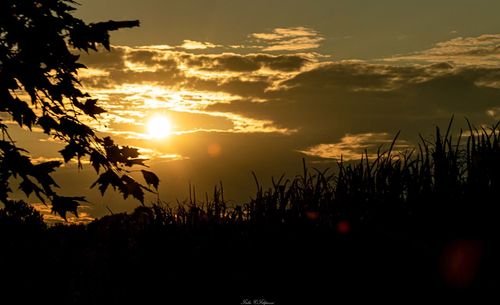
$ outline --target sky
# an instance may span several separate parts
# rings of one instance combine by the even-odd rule
[[[366,149],[371,154],[381,145],[388,145],[396,133],[402,131],[396,147],[401,150],[414,148],[420,134],[429,139],[436,125],[445,128],[451,117],[455,116],[454,133],[465,126],[465,116],[478,126],[488,126],[500,120],[500,2],[482,0],[400,1],[337,1],[333,0],[241,1],[81,0],[75,15],[89,22],[140,19],[141,27],[111,33],[112,51],[82,54],[81,60],[89,67],[79,74],[85,89],[100,100],[99,105],[108,110],[93,126],[105,135],[112,135],[119,144],[135,146],[150,160],[148,164],[161,178],[160,198],[168,202],[189,198],[188,184],[195,186],[198,199],[213,191],[213,186],[222,181],[227,199],[236,203],[246,203],[255,190],[252,174],[253,170],[265,186],[271,186],[271,178],[284,174],[291,177],[301,172],[302,157],[314,168],[334,167],[341,156],[346,160],[357,160]],[[132,200],[122,201],[116,193],[100,197],[97,191],[87,189],[96,177],[89,165],[79,171],[70,162],[55,177],[63,181],[63,192],[70,196],[84,192],[90,200],[82,215],[90,218],[107,214],[107,208],[117,211],[132,210],[138,203]],[[42,134],[19,131],[34,157],[43,160],[58,158],[57,151],[63,144],[46,139]]]

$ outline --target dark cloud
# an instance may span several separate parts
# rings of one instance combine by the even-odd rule
[[[191,78],[185,81],[186,88],[193,90],[214,91],[218,91],[228,93],[234,95],[248,97],[254,97],[258,98],[263,96],[265,91],[270,85],[266,77],[259,80],[243,80],[237,77],[232,77],[232,78],[221,80],[207,80],[195,78]]]
[[[83,83],[87,86],[95,88],[109,88],[127,83],[133,83],[137,84],[146,83],[154,83],[166,86],[174,86],[185,79],[185,73],[179,69],[177,61],[173,59],[155,59],[144,57],[134,59],[133,63],[138,63],[147,65],[151,64],[151,70],[147,69],[142,70],[138,69],[133,70],[127,67],[122,57],[122,63],[113,67],[101,67],[108,73],[105,75],[90,75],[81,77]],[[113,58],[118,64],[119,58]],[[90,66],[85,60],[84,62],[91,67],[100,67],[98,66]]]
[[[242,98],[233,101],[207,106],[205,110],[239,114],[246,117],[274,122],[279,128],[296,129],[305,136],[297,142],[297,147],[337,141],[347,133],[389,132],[405,128],[415,134],[423,127],[446,121],[451,115],[466,116],[479,122],[492,120],[487,114],[489,110],[498,108],[500,100],[500,69],[483,66],[454,66],[445,62],[438,62],[426,65],[371,64],[363,61],[349,61],[313,63],[309,57],[300,54],[280,55],[258,54],[193,54],[168,50],[150,49],[113,48],[113,52],[100,54],[106,59],[91,57],[89,66],[106,70],[110,75],[91,77],[96,84],[108,85],[152,83],[163,86],[198,91],[221,92]],[[194,70],[214,72],[213,76],[201,76],[190,73]],[[125,61],[144,66],[137,69],[126,68]],[[277,72],[271,75],[260,72],[263,67]],[[278,87],[273,82],[276,77],[285,77]],[[233,72],[242,74],[220,75],[216,72]],[[316,67],[299,72],[308,64]],[[296,71],[287,78],[282,73]],[[458,41],[457,45],[463,45],[464,41]]]
[[[271,70],[288,72],[293,71],[297,71],[312,61],[304,55],[297,54],[293,55],[280,55],[258,54],[228,54],[206,55],[180,54],[179,58],[189,66],[193,68],[208,71],[249,72],[254,72],[259,70],[262,68],[267,68]]]
[[[154,66],[154,65],[158,64],[159,60],[158,56],[160,55],[158,51],[146,50],[133,50],[127,54],[127,60],[132,62],[135,63],[139,63],[150,66]]]
[[[302,68],[306,65],[312,61],[304,56],[298,55],[282,55],[276,56],[260,54],[258,55],[253,55],[254,60],[259,63],[263,66],[272,70],[281,71],[287,72],[300,70]]]
[[[223,55],[213,59],[212,66],[208,69],[215,70],[227,71],[242,72],[250,72],[259,70],[262,67],[259,63],[248,57],[236,55]]]
[[[108,80],[112,81],[116,85],[120,85],[126,83],[132,83],[136,84],[147,83],[153,83],[161,85],[170,86],[175,86],[178,82],[183,81],[185,77],[183,72],[179,70],[176,64],[169,65],[164,61],[164,65],[160,67],[154,71],[138,71],[124,70],[112,71],[109,76]]]
[[[242,54],[197,55],[169,50],[153,49],[137,49],[126,47],[114,47],[111,52],[90,53],[81,60],[91,68],[98,69],[107,73],[94,75],[82,75],[84,84],[93,88],[109,88],[127,83],[153,83],[164,86],[177,88],[183,87],[195,90],[220,91],[243,96],[260,96],[270,85],[270,78],[281,73],[297,72],[311,62],[310,56],[300,54],[294,55]],[[191,74],[197,71],[211,72],[209,76],[202,77]],[[238,74],[233,76],[224,76],[225,71]],[[262,68],[272,71],[265,74],[259,73]],[[252,73],[249,79],[245,73]],[[246,76],[245,80],[237,75]]]
[[[125,69],[124,57],[126,52],[125,48],[119,47],[112,47],[109,52],[103,49],[96,52],[91,51],[88,53],[81,53],[80,58],[82,62],[90,68],[103,69],[103,70],[116,69],[120,70]]]
[[[497,68],[454,68],[445,64],[425,66],[398,66],[376,65],[359,62],[321,64],[317,69],[302,73],[284,82],[280,89],[265,93],[266,102],[256,102],[247,100],[235,101],[229,104],[218,104],[210,106],[208,110],[235,112],[246,116],[274,121],[278,126],[288,128],[298,128],[303,137],[296,145],[310,145],[314,143],[330,143],[338,141],[340,137],[347,133],[392,132],[402,129],[415,137],[419,131],[427,130],[435,124],[443,124],[453,115],[470,118],[477,123],[491,122],[492,118],[487,115],[488,110],[500,105],[500,88],[481,86],[480,81],[487,79],[491,83],[494,79],[498,80],[499,72]]]

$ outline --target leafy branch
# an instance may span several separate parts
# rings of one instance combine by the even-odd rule
[[[79,52],[98,51],[100,46],[110,50],[110,31],[139,26],[139,21],[110,21],[88,24],[72,15],[77,3],[70,0],[27,1],[3,0],[0,4],[0,125],[2,136],[0,143],[0,199],[4,204],[10,201],[10,178],[20,179],[20,190],[28,196],[33,194],[45,204],[48,200],[52,206],[52,211],[65,218],[68,211],[78,216],[77,209],[80,202],[86,201],[84,197],[67,197],[59,195],[55,190],[59,186],[50,175],[63,163],[56,160],[35,165],[26,151],[18,146],[9,134],[7,124],[3,124],[1,118],[9,117],[20,126],[31,130],[37,126],[46,134],[65,143],[65,147],[59,152],[66,163],[76,159],[78,166],[82,168],[82,159],[88,157],[92,166],[99,176],[92,186],[97,186],[103,195],[110,185],[122,194],[124,198],[131,196],[144,203],[144,191],[154,192],[158,190],[159,179],[154,173],[142,170],[146,186],[129,176],[127,168],[145,165],[136,148],[116,145],[111,138],[99,136],[95,130],[84,122],[89,119],[96,120],[100,114],[107,112],[86,92],[82,91],[77,71],[86,67],[79,62]]]

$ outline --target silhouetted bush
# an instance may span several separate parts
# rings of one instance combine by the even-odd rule
[[[22,229],[35,230],[43,230],[47,227],[43,219],[43,215],[39,212],[31,205],[23,201],[15,201],[11,200],[4,203],[5,207],[0,210],[0,230],[18,230]]]

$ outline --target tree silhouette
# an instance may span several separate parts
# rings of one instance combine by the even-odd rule
[[[32,131],[34,127],[39,127],[47,135],[65,143],[65,147],[59,151],[65,162],[76,159],[81,169],[82,159],[89,158],[91,164],[99,176],[92,187],[97,186],[103,195],[110,185],[122,194],[124,198],[131,196],[144,203],[144,191],[154,191],[129,176],[129,168],[135,165],[144,166],[145,159],[141,158],[136,148],[116,145],[111,138],[99,136],[94,129],[87,125],[84,120],[98,119],[98,115],[105,112],[89,94],[82,91],[77,73],[79,69],[86,69],[79,61],[79,52],[88,52],[97,51],[100,46],[110,50],[109,31],[139,26],[139,21],[111,21],[88,24],[72,15],[77,3],[70,0],[20,1],[15,0],[1,0],[0,5],[0,127],[2,135],[0,142],[0,201],[7,205],[13,202],[10,198],[12,178],[19,180],[19,189],[28,196],[33,194],[45,204],[50,203],[54,212],[65,218],[68,211],[77,215],[77,208],[85,197],[67,197],[59,195],[55,190],[58,186],[50,174],[63,163],[58,161],[53,161],[36,164],[31,159],[27,151],[19,147],[9,134],[8,120]],[[146,184],[158,188],[158,178],[154,173],[142,170]]]

